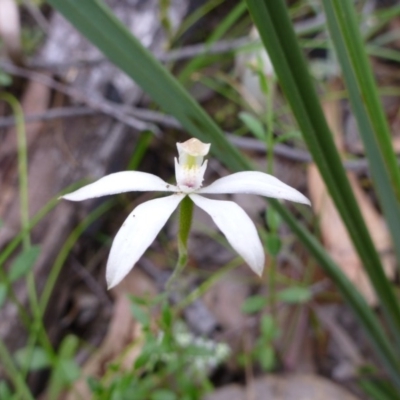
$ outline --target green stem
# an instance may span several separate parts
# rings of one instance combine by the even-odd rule
[[[167,291],[171,291],[172,286],[176,279],[182,272],[185,267],[186,267],[188,258],[187,243],[189,235],[192,222],[193,214],[193,207],[194,205],[191,199],[187,195],[182,201],[180,205],[179,225],[178,240],[178,260],[175,268],[171,276],[167,282],[166,287]]]
[[[58,204],[58,197],[66,193],[69,193],[77,188],[82,185],[82,180],[71,185],[66,188],[58,195],[50,200],[43,208],[38,211],[29,223],[29,226],[24,230],[17,234],[0,254],[0,265],[3,265],[5,262],[12,254],[17,248],[24,239],[35,226]]]
[[[65,262],[72,248],[81,234],[98,218],[107,211],[111,209],[115,204],[115,200],[109,200],[98,207],[87,216],[71,233],[66,240],[55,261],[45,285],[45,286],[41,295],[39,306],[40,311],[40,315],[43,315],[46,309],[58,277]]]
[[[271,256],[270,262],[268,268],[268,273],[269,301],[270,311],[273,317],[274,315],[275,318],[276,314],[276,275],[277,263],[276,258],[275,256]]]
[[[177,304],[176,309],[176,313],[178,313],[202,296],[215,284],[225,276],[229,272],[243,264],[243,260],[239,257],[237,257],[216,272],[212,274],[210,278],[206,280],[194,289],[187,297],[183,299]]]
[[[16,131],[18,147],[18,163],[19,181],[20,203],[21,224],[23,230],[29,232],[28,228],[29,226],[29,214],[28,191],[28,178],[27,155],[27,144],[23,110],[17,99],[12,95],[8,93],[0,93],[0,99],[8,103],[12,109],[16,123]],[[30,237],[28,232],[23,241],[23,246],[26,251],[30,246]]]
[[[23,378],[14,364],[12,357],[6,347],[2,340],[0,340],[0,357],[2,361],[2,364],[9,378],[13,383],[17,392],[16,394],[18,399],[34,400],[34,399],[26,382]]]
[[[1,93],[0,100],[6,101],[12,109],[16,122],[16,128],[18,155],[19,192],[20,194],[20,210],[22,230],[25,234],[22,240],[24,250],[28,250],[31,246],[30,233],[29,203],[28,188],[28,166],[27,143],[23,109],[18,101],[13,95],[6,93]],[[33,355],[33,351],[40,332],[43,333],[42,339],[47,338],[44,341],[47,349],[53,353],[52,347],[47,337],[43,324],[40,312],[37,293],[35,283],[35,279],[33,269],[27,274],[26,281],[30,304],[33,314],[33,328],[28,340],[28,354]],[[22,372],[22,376],[26,377],[30,363],[26,363],[26,369]]]

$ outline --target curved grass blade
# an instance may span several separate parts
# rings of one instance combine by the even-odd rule
[[[391,286],[386,277],[379,257],[370,236],[356,201],[325,118],[306,65],[305,59],[299,46],[283,0],[247,0],[249,9],[273,64],[281,86],[290,104],[308,147],[341,216],[377,295],[383,307],[387,319],[396,337],[400,334],[400,308]]]
[[[326,12],[329,30],[341,65],[353,110],[355,114],[369,163],[371,173],[380,203],[393,239],[393,244],[398,260],[400,260],[400,204],[395,192],[396,188],[394,184],[395,177],[389,173],[389,167],[393,168],[398,175],[400,172],[392,145],[388,126],[382,108],[369,64],[358,29],[351,2],[324,1],[323,2]],[[394,167],[391,166],[394,159]]]

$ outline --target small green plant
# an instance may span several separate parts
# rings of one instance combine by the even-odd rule
[[[117,362],[109,366],[103,379],[89,379],[89,385],[95,399],[104,399],[139,400],[143,399],[160,400],[168,399],[175,400],[200,400],[212,389],[212,385],[208,377],[211,371],[226,359],[229,355],[229,348],[223,344],[192,335],[182,320],[174,318],[173,310],[165,301],[164,297],[162,296],[155,300],[147,301],[140,298],[131,297],[131,307],[132,315],[141,326],[142,337],[140,341],[140,353],[129,370],[122,370]],[[158,318],[154,318],[154,307],[162,308]]]

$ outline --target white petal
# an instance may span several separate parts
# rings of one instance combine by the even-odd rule
[[[311,205],[310,201],[305,196],[295,189],[284,183],[275,177],[265,173],[254,171],[243,171],[223,177],[217,180],[210,185],[196,191],[199,193],[207,193],[211,194],[228,193],[242,193],[255,194],[275,198],[284,199],[306,204]]]
[[[107,264],[106,275],[107,284],[109,289],[118,284],[128,273],[154,240],[157,235],[185,195],[181,194],[173,194],[175,195],[156,199],[143,203],[134,209],[124,222],[117,234],[113,242]]]
[[[217,226],[226,237],[228,241],[234,249],[258,275],[261,275],[264,267],[265,259],[264,251],[255,226],[249,217],[242,208],[235,203],[230,201],[214,200],[208,199],[195,194],[190,194],[189,196],[197,206],[201,208],[210,215]]]
[[[83,187],[72,193],[62,196],[63,199],[74,201],[80,201],[101,196],[133,191],[165,191],[174,192],[178,190],[175,185],[171,185],[154,175],[147,173],[136,171],[125,171],[111,174],[104,177],[93,183]]]

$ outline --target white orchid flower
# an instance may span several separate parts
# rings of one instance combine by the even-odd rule
[[[261,172],[248,171],[235,173],[217,180],[209,186],[202,187],[203,177],[208,163],[202,159],[209,152],[210,144],[205,144],[194,138],[182,143],[177,143],[180,160],[175,159],[176,186],[168,183],[153,174],[136,171],[127,171],[110,174],[93,183],[64,196],[65,200],[80,201],[101,196],[133,191],[149,191],[172,192],[173,195],[148,201],[136,207],[129,215],[118,232],[113,242],[107,264],[106,277],[108,288],[114,287],[126,276],[153,241],[184,197],[188,196],[199,207],[208,213],[234,249],[259,276],[263,271],[265,259],[263,247],[254,224],[242,208],[232,201],[212,200],[199,194],[220,194],[247,193],[288,200],[310,205],[309,200],[301,193],[272,176]]]

